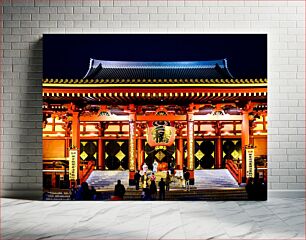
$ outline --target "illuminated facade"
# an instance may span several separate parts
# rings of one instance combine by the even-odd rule
[[[194,179],[194,170],[228,168],[238,182],[245,181],[246,175],[246,162],[245,147],[254,147],[255,160],[261,161],[265,165],[267,150],[267,79],[235,79],[228,70],[226,60],[191,62],[125,62],[91,60],[89,69],[84,79],[43,79],[43,144],[44,188],[68,186],[69,155],[70,151],[77,151],[77,178],[79,182],[85,181],[94,169],[105,170],[128,170],[130,180],[132,184],[135,171],[140,169],[145,161],[150,169],[154,160],[158,161],[160,170],[167,170],[168,163],[173,159],[177,170],[185,168],[190,172],[192,183]]]

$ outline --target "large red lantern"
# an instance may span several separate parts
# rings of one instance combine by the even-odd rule
[[[150,121],[146,124],[148,124],[147,133],[147,139],[148,143],[151,147],[158,146],[170,146],[174,143],[175,137],[175,131],[174,122],[163,120],[159,120],[161,121]],[[156,116],[167,116],[168,112],[162,107],[160,107],[155,113]]]

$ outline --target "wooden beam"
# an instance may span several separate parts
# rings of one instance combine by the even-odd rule
[[[108,116],[98,116],[92,115],[94,116],[80,116],[80,121],[85,122],[91,122],[108,121],[129,121],[129,117],[128,115],[124,116],[118,116],[114,115]]]
[[[95,93],[97,94],[102,93],[102,96],[107,93],[116,93],[120,95],[120,92],[124,94],[127,92],[136,94],[137,93],[155,93],[155,94],[160,92],[160,87],[150,88],[142,87],[138,88],[132,85],[131,87],[121,88],[93,88],[95,87],[90,88],[70,87],[72,88],[62,87],[52,87],[54,86],[47,87],[43,86],[43,93],[49,93],[49,95],[52,93],[74,93],[75,95],[78,93]],[[163,88],[163,93],[190,93],[194,92],[205,93],[217,92],[224,93],[267,93],[267,87],[265,86],[258,87],[254,86],[224,87],[225,86],[219,87],[207,87],[203,86],[195,87],[184,86],[178,87],[174,87],[171,85],[166,88]]]
[[[186,115],[168,115],[164,116],[150,115],[137,115],[136,117],[136,121],[186,121]]]

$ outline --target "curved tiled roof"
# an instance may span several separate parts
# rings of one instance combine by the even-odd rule
[[[121,61],[108,61],[91,59],[89,69],[87,73],[84,77],[84,79],[173,79],[177,78],[202,79],[222,79],[233,78],[227,67],[227,60],[225,59],[210,61],[193,61],[159,62],[143,62]]]

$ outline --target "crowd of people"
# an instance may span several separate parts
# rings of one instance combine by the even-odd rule
[[[144,163],[142,167],[142,172],[138,171],[134,174],[134,179],[136,187],[136,190],[142,189],[141,194],[141,200],[165,200],[167,190],[170,191],[170,185],[174,178],[180,179],[182,188],[186,188],[186,191],[190,191],[190,183],[189,185],[190,173],[185,170],[176,172],[173,165],[169,164],[169,170],[167,170],[165,178],[161,178],[159,182],[157,182],[155,173],[159,172],[158,171],[158,164],[156,160],[153,163],[152,171],[148,169],[147,163]],[[70,192],[71,200],[100,200],[101,196],[99,198],[99,194],[92,185],[91,187],[87,182],[84,182],[79,186],[72,185]],[[108,198],[111,200],[123,200],[126,190],[124,186],[121,182],[121,180],[118,180],[115,186],[113,194]]]
[[[94,187],[87,184],[89,183],[85,182],[84,182],[80,185],[82,186],[77,187],[74,185],[72,185],[70,195],[71,200],[97,200],[97,193]]]
[[[249,178],[246,185],[246,190],[248,195],[248,199],[251,200],[267,200],[267,185],[264,180],[263,178],[259,178],[257,173],[255,176],[255,178]]]

